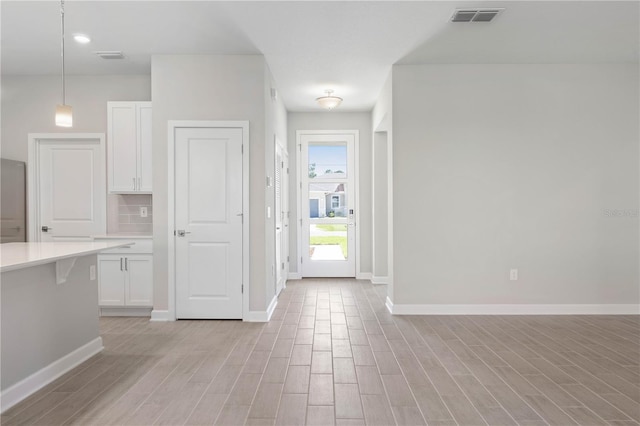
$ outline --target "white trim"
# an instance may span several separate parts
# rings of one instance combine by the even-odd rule
[[[288,280],[301,280],[302,278],[302,276],[300,272],[289,272],[288,276]]]
[[[150,321],[156,322],[173,321],[176,319],[174,318],[170,318],[169,311],[167,310],[157,310],[153,309],[151,313]]]
[[[269,322],[277,305],[278,297],[274,296],[269,306],[266,311],[249,311],[249,313],[244,319],[244,321],[249,322]]]
[[[10,408],[80,364],[96,354],[103,350],[103,346],[101,337],[97,337],[81,347],[62,357],[17,383],[2,391],[0,396],[1,404],[1,411],[4,412]]]
[[[356,279],[361,280],[371,280],[372,278],[372,273],[370,272],[357,272],[356,270]]]
[[[384,285],[388,284],[389,281],[388,276],[372,276],[371,279],[372,284],[379,285]]]
[[[249,233],[250,229],[249,188],[249,162],[250,150],[249,121],[221,121],[199,120],[168,120],[168,169],[167,190],[168,210],[167,219],[168,253],[168,320],[174,322],[176,318],[175,305],[175,238],[174,234],[175,220],[175,132],[177,128],[240,128],[242,132],[242,139],[243,153],[242,157],[243,167],[243,203],[243,245],[242,249],[243,263],[242,285],[244,285],[242,317],[244,321],[249,313],[250,277],[250,238]]]
[[[39,165],[38,146],[41,140],[49,141],[62,140],[98,140],[104,161],[100,163],[101,170],[100,171],[102,181],[100,186],[104,188],[105,200],[103,216],[102,233],[106,234],[107,211],[106,204],[106,158],[105,133],[28,133],[28,140],[27,181],[27,241],[34,242],[40,241],[40,233],[37,231],[40,226],[40,221],[38,209],[39,179]]]
[[[302,238],[301,225],[302,211],[301,202],[302,204],[300,182],[302,182],[301,167],[301,136],[306,135],[352,135],[354,138],[353,154],[354,168],[354,183],[355,221],[355,251],[356,255],[355,262],[355,271],[357,279],[360,272],[360,213],[359,176],[360,163],[359,152],[359,130],[348,129],[346,130],[297,130],[295,143],[297,176],[296,177],[296,192],[297,204],[296,208],[297,214],[296,232],[297,246],[297,257],[296,262],[298,274],[302,277],[302,255],[301,257]],[[289,277],[294,277],[291,273]]]
[[[105,317],[150,317],[152,309],[151,307],[100,307],[100,316]]]
[[[387,308],[393,315],[638,315],[640,311],[640,305],[636,304],[393,304],[387,296]]]

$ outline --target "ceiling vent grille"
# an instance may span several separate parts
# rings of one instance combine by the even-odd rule
[[[461,22],[465,23],[472,22],[490,22],[505,9],[456,9],[451,19],[451,22]]]
[[[124,54],[120,51],[96,51],[94,53],[103,59],[124,59]]]

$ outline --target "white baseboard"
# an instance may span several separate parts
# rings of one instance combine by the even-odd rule
[[[267,317],[266,322],[270,321],[270,320],[277,305],[278,301],[278,297],[276,296],[274,296],[267,310]]]
[[[151,316],[150,321],[158,322],[167,321],[172,321],[169,317],[169,311],[167,310],[155,310],[155,309],[151,311]]]
[[[151,315],[152,308],[144,308],[142,307],[138,308],[116,307],[100,307],[100,316],[107,317],[150,317]]]
[[[273,314],[274,311],[277,305],[277,300],[278,300],[277,296],[274,296],[269,306],[266,311],[250,311],[247,316],[243,321],[250,322],[268,322]]]
[[[388,276],[372,276],[371,279],[372,284],[380,285],[383,284],[385,285],[388,284]]]
[[[640,314],[640,305],[636,304],[394,304],[387,298],[386,307],[393,315],[636,315]]]
[[[102,337],[98,337],[93,340],[50,364],[17,383],[2,391],[0,395],[1,405],[1,413],[5,411],[56,379],[69,371],[96,354],[103,350]]]
[[[289,280],[298,280],[302,279],[301,273],[293,272],[289,272],[288,277]]]
[[[356,279],[365,280],[371,280],[372,278],[372,273],[370,272],[358,272],[360,273],[356,273]]]

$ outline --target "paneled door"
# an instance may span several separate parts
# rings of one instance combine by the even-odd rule
[[[300,222],[302,277],[355,277],[356,266],[355,225],[355,182],[355,135],[347,133],[343,134],[301,134],[299,147],[301,218]]]
[[[175,238],[176,319],[242,319],[243,217],[243,169],[242,128],[190,128],[186,127],[175,129]]]
[[[106,233],[106,188],[104,144],[98,139],[39,139],[37,145],[37,157],[36,162],[38,181],[37,198],[38,222],[34,234],[40,242],[88,239],[94,235]]]

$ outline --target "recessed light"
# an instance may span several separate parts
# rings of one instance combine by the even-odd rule
[[[91,40],[90,37],[84,34],[79,34],[79,33],[73,35],[75,41],[81,44],[85,44],[90,43]]]

